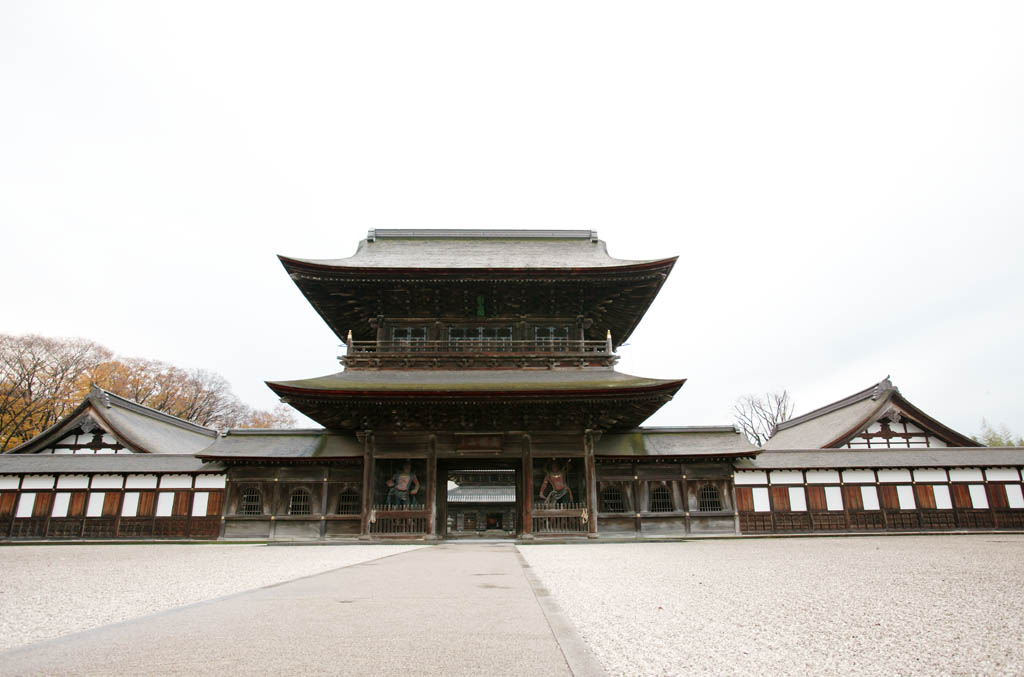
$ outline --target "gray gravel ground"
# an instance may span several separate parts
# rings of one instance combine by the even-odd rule
[[[992,535],[713,540],[667,543],[519,546],[522,554],[611,674],[1020,674],[1024,673],[1024,535]]]
[[[250,545],[156,545],[81,545],[0,547],[0,650],[198,602],[412,550],[422,546],[368,545],[281,547]]]

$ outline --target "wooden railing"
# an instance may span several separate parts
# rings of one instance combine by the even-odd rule
[[[613,351],[610,338],[603,340],[568,340],[562,339],[540,340],[472,339],[425,340],[347,341],[347,356],[362,356],[392,353],[475,354],[561,354],[565,353],[607,355],[611,355]]]

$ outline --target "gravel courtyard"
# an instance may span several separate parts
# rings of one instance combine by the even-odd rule
[[[179,606],[211,599],[416,549],[422,546],[362,545],[300,547],[273,547],[252,545],[42,545],[0,547],[0,650],[133,618]]]
[[[667,543],[519,546],[519,550],[577,628],[582,637],[612,674],[1021,674],[1024,670],[1024,535],[993,535],[715,540]]]

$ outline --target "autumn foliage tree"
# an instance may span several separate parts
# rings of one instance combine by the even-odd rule
[[[156,360],[118,357],[105,347],[84,339],[49,338],[35,335],[16,336],[0,334],[0,453],[32,437],[70,413],[85,396],[93,384],[146,406],[201,425],[219,429],[253,427],[286,427],[295,425],[295,417],[282,404],[270,411],[252,409],[239,399],[222,376],[207,370],[188,370]]]

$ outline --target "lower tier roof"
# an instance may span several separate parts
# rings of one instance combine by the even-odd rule
[[[325,427],[346,430],[382,429],[386,430],[617,429],[636,427],[673,396],[685,381],[650,379],[620,373],[610,368],[573,368],[567,369],[447,370],[351,370],[317,378],[267,383],[283,400]]]

